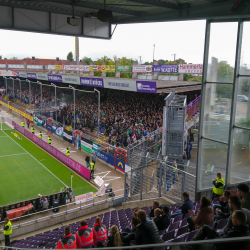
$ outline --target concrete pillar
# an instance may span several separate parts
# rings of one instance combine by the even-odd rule
[[[136,73],[132,73],[132,79],[136,79],[138,74]],[[132,71],[133,69],[133,65],[138,65],[137,61],[132,61]]]
[[[153,73],[153,71],[152,71],[152,80],[158,80],[158,73]],[[153,60],[153,65],[158,65],[158,61],[157,60]],[[153,69],[152,69],[153,70]]]
[[[24,62],[24,71],[27,72],[27,64],[28,63]]]
[[[6,71],[8,71],[8,62],[6,62]]]
[[[104,77],[106,77],[106,71],[102,71],[102,72],[101,76]],[[102,65],[106,65],[106,63],[104,62],[102,62]]]
[[[49,66],[52,64],[48,63],[48,74],[51,74],[52,72],[51,68],[50,70],[49,67]]]
[[[90,72],[89,76],[93,77],[94,75],[94,71],[90,71]],[[95,64],[92,62],[90,62],[90,66],[93,65]]]
[[[42,72],[45,73],[46,68],[45,67],[45,63],[43,63],[42,66]]]
[[[116,78],[120,78],[120,72],[116,72],[115,75]],[[120,63],[116,61],[115,64],[116,66],[120,66]]]
[[[62,74],[65,75],[66,74],[66,70],[62,70]],[[66,64],[62,63],[62,66]]]
[[[184,74],[178,74],[178,81],[184,81]],[[184,60],[183,59],[179,59],[179,64],[184,64]]]
[[[71,70],[70,73],[70,75],[74,75],[74,70]],[[74,62],[75,61],[71,60],[70,65],[74,65]]]

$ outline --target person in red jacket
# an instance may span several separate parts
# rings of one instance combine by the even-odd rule
[[[76,239],[75,235],[72,235],[71,232],[71,228],[70,226],[66,226],[64,229],[64,232],[65,236],[58,241],[58,245],[57,245],[56,249],[76,249]]]
[[[102,241],[106,239],[107,237],[107,233],[106,226],[102,224],[101,220],[98,216],[95,220],[95,223],[93,227],[94,235],[94,244],[96,247],[96,243],[99,241]]]
[[[91,248],[94,244],[93,235],[94,235],[94,231],[93,229],[88,227],[87,222],[86,220],[82,220],[80,223],[80,227],[81,226],[75,234],[76,240],[76,244],[78,249],[89,247]]]

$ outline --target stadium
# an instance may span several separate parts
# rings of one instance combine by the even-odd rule
[[[67,2],[63,0],[40,1],[0,2],[0,29],[34,32],[75,37],[75,58],[69,60],[28,58],[20,59],[0,59],[0,168],[2,178],[0,200],[0,250],[11,249],[87,249],[103,247],[108,249],[197,250],[205,249],[214,250],[250,250],[250,179],[249,162],[250,96],[249,81],[250,77],[249,46],[250,11],[247,0],[227,1],[216,3],[212,1],[154,1],[150,0],[88,1]],[[206,19],[203,61],[196,64],[189,64],[181,58],[170,61],[155,60],[153,52],[153,63],[142,63],[137,60],[116,58],[112,62],[104,57],[96,62],[79,60],[79,37],[108,40],[112,38],[117,25],[181,21]]]

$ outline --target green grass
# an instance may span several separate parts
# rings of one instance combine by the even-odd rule
[[[0,171],[1,175],[0,190],[0,206],[17,202],[37,197],[39,194],[46,195],[60,192],[60,189],[65,186],[64,182],[67,186],[71,186],[71,173],[73,173],[73,188],[75,196],[90,192],[96,192],[97,190],[92,186],[46,152],[30,141],[21,134],[15,131],[23,140],[18,139],[10,132],[14,130],[5,130],[0,132]]]

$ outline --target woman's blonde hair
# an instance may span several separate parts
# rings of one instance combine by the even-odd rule
[[[111,235],[115,236],[114,237],[114,241],[113,242],[114,246],[119,247],[122,245],[122,242],[118,228],[116,225],[112,225],[114,226],[111,226],[110,231]]]

